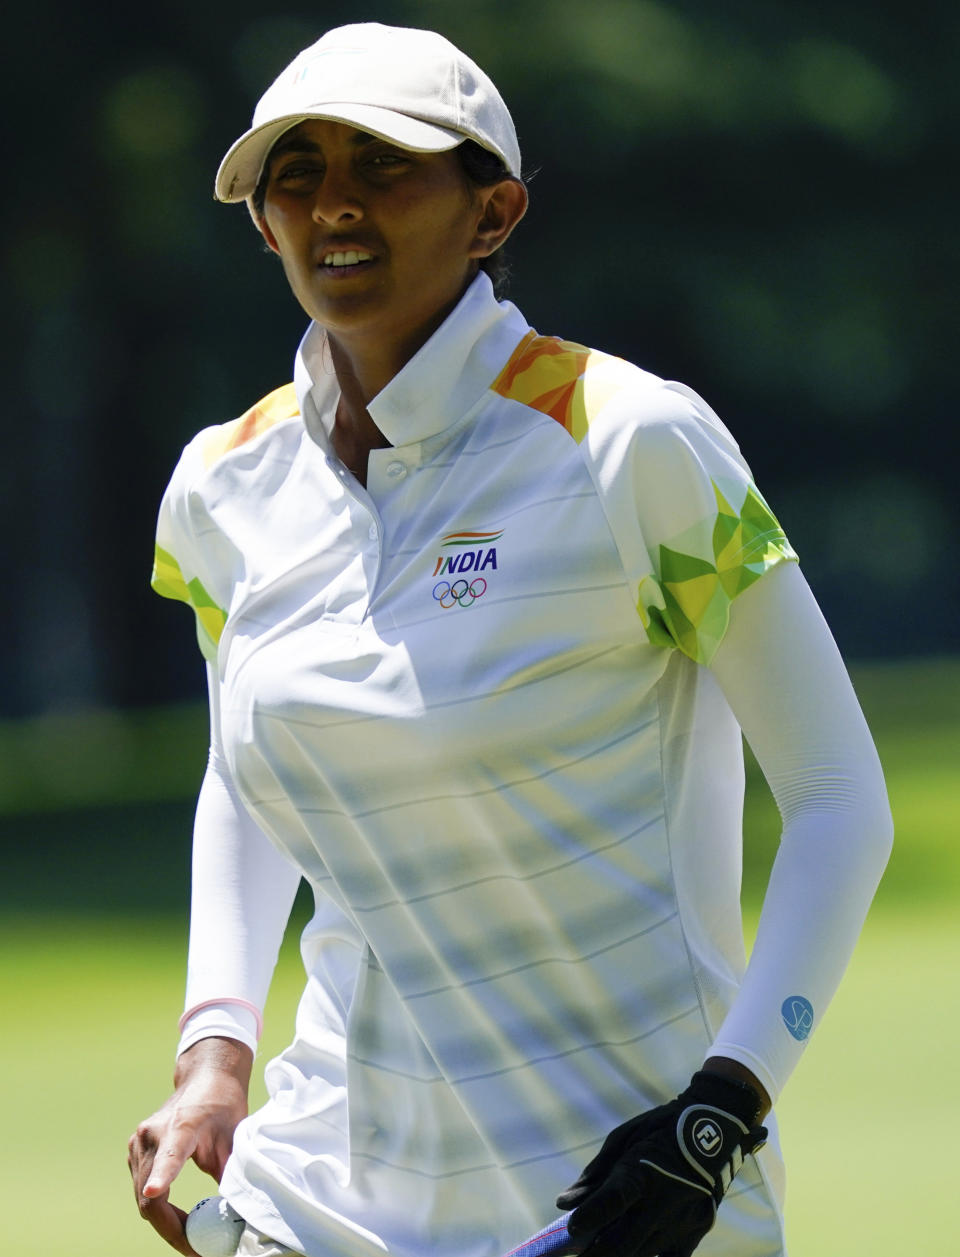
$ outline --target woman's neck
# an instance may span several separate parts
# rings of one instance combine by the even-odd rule
[[[460,300],[462,293],[435,312],[428,321],[402,337],[383,335],[354,338],[339,331],[333,335],[328,329],[327,338],[341,394],[336,413],[333,441],[337,454],[362,483],[366,483],[367,458],[371,449],[388,447],[391,443],[376,426],[367,408],[368,404],[398,374],[445,320]]]
[[[368,457],[371,449],[388,447],[390,443],[373,421],[366,404],[380,389],[368,392],[354,371],[352,365],[343,352],[335,343],[331,342],[335,370],[340,388],[340,397],[335,414],[332,442],[337,455],[362,484],[366,485]]]

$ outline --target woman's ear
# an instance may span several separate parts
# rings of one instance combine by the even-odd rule
[[[280,252],[278,243],[266,220],[265,214],[258,214],[251,204],[250,209],[250,214],[255,226],[263,237],[269,249],[279,255]]]
[[[474,241],[469,256],[478,258],[488,256],[503,245],[526,212],[528,201],[527,189],[519,179],[509,178],[477,190],[481,200],[481,213]]]

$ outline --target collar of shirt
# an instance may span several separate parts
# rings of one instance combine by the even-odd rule
[[[472,410],[490,386],[517,345],[531,329],[513,303],[496,301],[489,276],[482,272],[477,275],[454,310],[431,337],[368,406],[371,417],[392,446],[409,448],[442,434]],[[324,328],[311,322],[296,355],[294,380],[301,413],[310,436],[325,449],[329,449],[335,410],[340,392],[327,344]]]

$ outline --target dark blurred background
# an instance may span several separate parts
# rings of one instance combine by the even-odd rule
[[[955,165],[960,13],[954,3],[779,0],[531,0],[527,2],[410,0],[264,6],[243,0],[119,7],[111,19],[91,6],[35,0],[5,15],[8,177],[4,199],[8,373],[2,492],[7,559],[1,657],[0,714],[6,718],[110,708],[133,709],[201,696],[201,669],[187,610],[162,603],[147,589],[157,503],[182,446],[198,428],[231,418],[287,379],[305,321],[273,259],[262,251],[244,209],[214,203],[211,182],[221,155],[247,124],[256,98],[298,49],[335,24],[368,18],[444,31],[490,72],[513,110],[532,183],[531,212],[514,240],[511,295],[536,328],[612,351],[701,391],[732,429],[800,555],[841,646],[852,660],[955,651],[960,589],[952,541],[958,522],[952,383],[958,265],[955,198],[947,189]]]

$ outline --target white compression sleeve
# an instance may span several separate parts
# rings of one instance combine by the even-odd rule
[[[833,639],[799,567],[783,563],[734,601],[728,632],[710,665],[767,779],[783,820],[781,843],[767,889],[754,948],[740,992],[708,1055],[732,1057],[752,1070],[775,1099],[801,1055],[810,1031],[817,1024],[843,975],[890,852],[893,828],[881,766],[857,699]]]
[[[284,931],[300,879],[299,871],[278,851],[250,817],[238,795],[222,753],[219,728],[218,678],[208,667],[211,702],[211,736],[210,757],[197,804],[193,843],[190,934],[185,1010],[178,1054],[202,1038],[217,1035],[238,1039],[255,1050],[262,1013]]]

